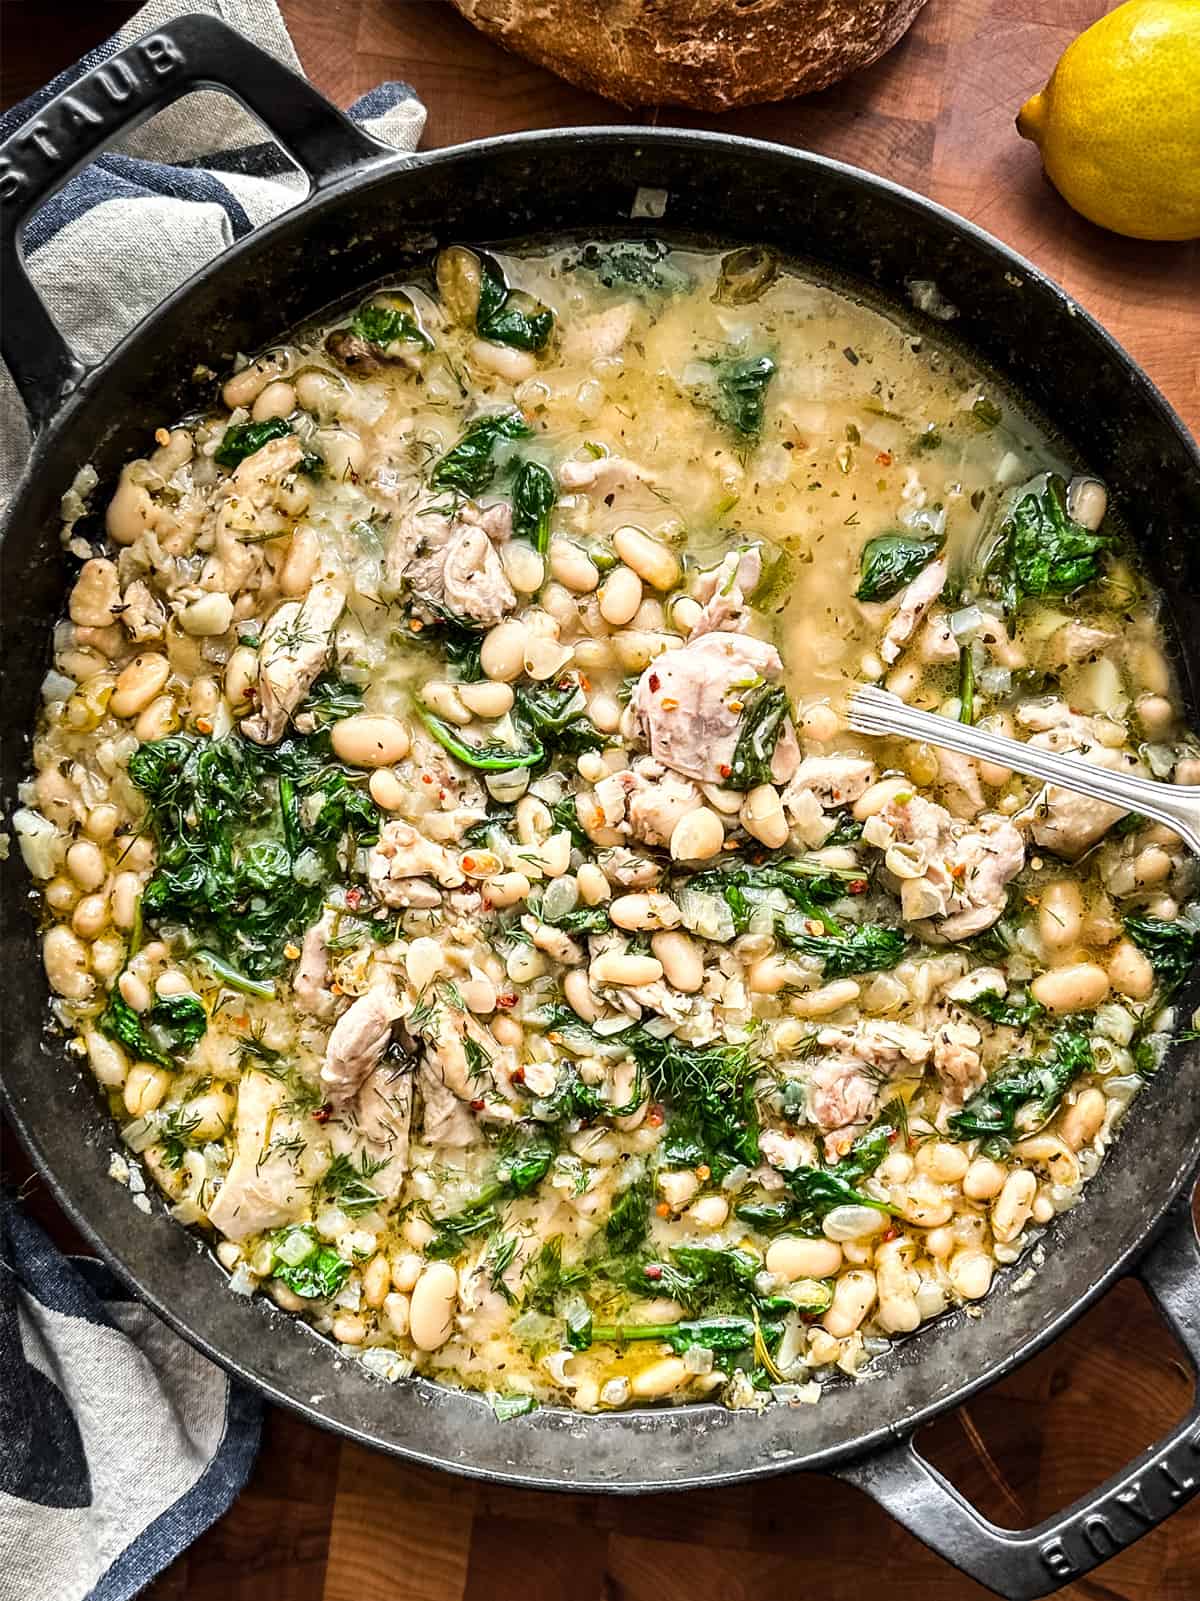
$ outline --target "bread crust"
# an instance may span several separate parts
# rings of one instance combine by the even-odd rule
[[[714,112],[819,90],[878,59],[901,38],[925,0],[451,0],[458,10],[487,36],[580,86],[629,108],[673,104]]]

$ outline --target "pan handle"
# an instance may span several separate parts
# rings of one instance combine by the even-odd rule
[[[1162,1440],[1142,1453],[1134,1462],[1061,1513],[1029,1530],[1007,1530],[988,1521],[918,1451],[911,1434],[877,1454],[832,1470],[879,1502],[886,1511],[936,1552],[1008,1601],[1034,1601],[1079,1578],[1140,1538],[1200,1492],[1200,1384],[1190,1413]],[[1200,1373],[1200,1250],[1191,1214],[1191,1185],[1184,1198],[1171,1209],[1166,1226],[1135,1270],[1187,1353],[1195,1375]]]
[[[396,155],[394,149],[372,138],[326,100],[309,82],[215,17],[195,14],[174,19],[130,44],[82,76],[46,104],[37,115],[0,144],[0,280],[4,286],[0,347],[36,433],[90,370],[73,354],[27,274],[22,249],[22,229],[33,212],[105,146],[190,90],[203,87],[228,91],[254,113],[303,170],[315,191],[354,171]]]

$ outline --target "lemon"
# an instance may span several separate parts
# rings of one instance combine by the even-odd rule
[[[1185,240],[1200,236],[1200,0],[1128,0],[1077,38],[1062,55],[1044,91],[1030,98],[1017,117],[1018,132],[1038,145],[1048,177],[1071,206],[1094,223],[1124,235],[1150,240]]]

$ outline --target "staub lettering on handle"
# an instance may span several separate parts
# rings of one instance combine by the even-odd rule
[[[1174,1505],[1195,1494],[1200,1473],[1200,1422],[1187,1435],[1143,1473],[1110,1496],[1075,1527],[1044,1542],[1038,1549],[1045,1568],[1057,1579],[1065,1579],[1090,1569],[1097,1560],[1106,1560],[1162,1520]]]
[[[9,147],[18,154],[0,157],[0,202],[20,201],[35,176],[41,177],[44,166],[70,168],[81,145],[91,149],[97,143],[92,130],[110,127],[115,132],[135,120],[137,103],[159,99],[162,81],[182,70],[186,57],[174,41],[162,33],[146,37],[120,55],[84,76],[71,90],[52,102],[40,120],[26,126]]]

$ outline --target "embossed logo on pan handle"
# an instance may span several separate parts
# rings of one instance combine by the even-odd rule
[[[395,157],[395,151],[367,135],[298,75],[215,17],[191,14],[143,36],[81,76],[0,145],[0,279],[4,285],[0,348],[37,432],[89,372],[69,348],[29,278],[21,250],[21,231],[32,212],[105,146],[193,88],[206,87],[230,92],[255,114],[304,171],[314,189],[322,189],[363,168]]]
[[[1200,1492],[1200,1384],[1189,1415],[1165,1437],[1124,1470],[1061,1513],[1032,1530],[1007,1530],[988,1521],[917,1451],[911,1434],[879,1452],[833,1471],[870,1495],[889,1513],[934,1550],[1008,1601],[1034,1601],[1081,1577],[1134,1542]],[[1135,1270],[1184,1349],[1196,1374],[1200,1374],[1200,1249],[1191,1215],[1192,1181],[1172,1210],[1163,1231]]]

